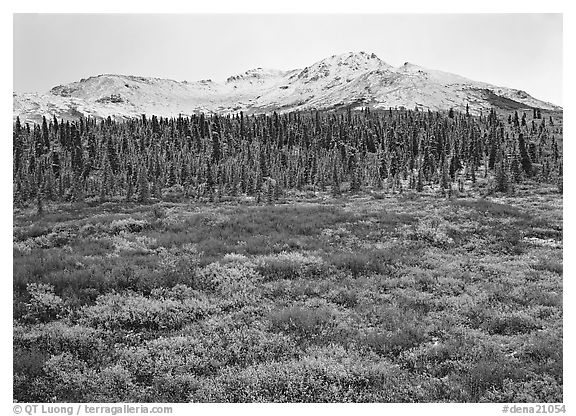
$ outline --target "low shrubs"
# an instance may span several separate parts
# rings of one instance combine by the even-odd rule
[[[482,354],[474,359],[467,367],[466,372],[455,377],[461,381],[464,388],[464,397],[466,401],[471,401],[475,402],[480,401],[484,394],[490,390],[502,390],[505,382],[510,381],[523,380],[525,373],[516,360],[512,359],[497,351],[486,349]]]
[[[135,389],[131,374],[125,369],[118,365],[109,366],[97,371],[87,366],[85,362],[68,353],[52,356],[46,363],[44,369],[46,376],[45,381],[50,384],[51,392],[57,394],[59,402],[107,402],[134,401]],[[49,401],[51,396],[43,400]]]
[[[95,305],[82,308],[79,312],[80,316],[80,322],[89,326],[110,330],[120,329],[127,330],[168,330],[181,328],[185,324],[205,316],[212,312],[213,308],[206,299],[186,298],[182,300],[169,299],[158,299],[148,298],[138,294],[125,294],[113,293],[99,296]]]
[[[539,328],[540,326],[535,320],[526,314],[517,313],[507,314],[501,313],[491,317],[485,322],[483,326],[490,334],[508,335],[514,335],[529,332]]]
[[[166,201],[174,202],[178,202],[182,201],[185,196],[185,190],[183,186],[178,184],[173,185],[173,186],[162,189],[162,199]]]
[[[384,274],[390,273],[393,268],[391,258],[388,252],[384,251],[367,250],[359,252],[336,252],[330,256],[330,262],[337,268],[347,270],[355,277],[362,275],[373,274],[373,273]]]
[[[72,325],[67,322],[59,321],[44,324],[40,324],[29,327],[16,326],[14,329],[14,344],[15,348],[36,350],[41,351],[45,354],[54,355],[65,353],[70,353],[84,361],[99,360],[103,358],[103,354],[107,347],[102,338],[103,334],[94,328],[77,325]]]
[[[427,337],[423,329],[415,325],[409,324],[395,331],[388,331],[382,332],[373,330],[366,334],[361,340],[361,344],[368,347],[379,355],[397,355],[404,351],[412,348],[424,341]]]
[[[436,216],[432,217],[426,218],[411,226],[406,226],[407,236],[414,240],[422,240],[434,245],[442,247],[454,243],[454,240],[449,235],[449,223],[441,217]]]
[[[289,358],[295,355],[294,341],[286,335],[267,332],[259,326],[253,327],[244,326],[234,327],[224,327],[207,324],[194,326],[194,334],[168,337],[160,337],[137,346],[123,349],[119,351],[119,363],[131,373],[138,384],[150,386],[156,378],[169,374],[183,376],[189,374],[193,374],[200,377],[216,374],[222,368],[228,366],[247,366],[256,363]]]
[[[563,274],[563,267],[562,262],[557,261],[552,259],[542,259],[537,263],[533,265],[532,264],[532,268],[536,270],[547,271],[561,275]]]
[[[149,227],[150,224],[145,220],[130,218],[122,218],[124,219],[115,220],[110,223],[108,227],[109,232],[113,234],[118,234],[122,232],[131,233],[137,233]]]
[[[123,254],[137,254],[142,255],[149,254],[154,252],[154,247],[156,244],[156,240],[147,236],[132,235],[125,232],[123,232],[118,235],[111,236],[111,241],[114,247],[115,255],[117,256]]]
[[[523,212],[518,208],[512,205],[495,202],[485,199],[466,200],[460,199],[453,202],[455,206],[473,210],[485,215],[487,214],[493,217],[513,217],[526,219],[530,216]]]
[[[229,291],[230,287],[236,287],[240,284],[251,286],[260,280],[260,277],[254,269],[251,264],[247,263],[230,262],[218,263],[212,263],[198,270],[194,277],[193,287],[200,290],[209,291]]]
[[[295,334],[301,337],[305,337],[313,339],[321,335],[324,330],[333,324],[333,316],[329,308],[321,307],[317,308],[294,306],[271,311],[268,315],[272,328]]]
[[[41,283],[31,283],[27,285],[27,291],[30,297],[29,302],[25,304],[26,311],[22,319],[27,322],[47,322],[59,318],[65,313],[64,308],[64,304],[62,298],[54,294],[54,287],[50,285]]]
[[[245,368],[233,367],[225,368],[218,376],[208,379],[195,391],[190,396],[190,401],[209,402],[398,402],[421,399],[416,385],[420,380],[414,379],[412,383],[406,374],[396,366],[385,361],[376,362],[366,361],[340,347],[330,345],[326,347],[310,349],[302,358],[281,362],[273,362],[258,364]]]
[[[353,308],[358,305],[359,299],[358,293],[355,290],[351,289],[342,288],[335,291],[333,295],[331,300],[335,303],[339,305],[344,306],[348,308]]]
[[[521,380],[505,379],[501,384],[500,388],[493,387],[484,392],[480,400],[481,402],[502,403],[563,403],[563,387],[556,379],[550,376],[542,375],[530,380]]]
[[[314,255],[304,254],[297,252],[283,252],[275,255],[258,256],[255,261],[256,268],[266,280],[293,279],[304,278],[316,278],[320,277],[326,272],[328,268],[323,259]]]
[[[425,193],[411,199],[388,193],[384,201],[357,195],[349,199],[329,199],[319,204],[266,205],[217,203],[160,203],[142,206],[117,200],[96,207],[71,205],[38,217],[21,210],[15,214],[14,251],[14,400],[25,402],[132,402],[241,401],[306,402],[396,402],[561,401],[563,380],[562,329],[562,241],[561,202],[553,192],[527,200],[519,187],[516,194],[492,201],[444,200]]]

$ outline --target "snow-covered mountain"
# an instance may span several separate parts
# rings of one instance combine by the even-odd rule
[[[124,118],[139,117],[143,114],[162,116],[187,115],[200,112],[228,113],[242,111],[249,113],[319,109],[333,109],[347,106],[380,108],[399,107],[438,110],[464,110],[467,104],[474,113],[494,107],[507,109],[536,107],[551,110],[562,110],[559,106],[533,98],[526,92],[475,81],[454,74],[428,69],[410,63],[394,68],[373,54],[353,52],[329,57],[303,69],[286,71],[257,68],[229,78],[222,84],[207,80],[193,82],[110,74],[100,75],[69,84],[55,87],[47,93],[13,94],[13,117],[20,116],[22,121],[39,121],[44,116],[71,119],[81,116]]]

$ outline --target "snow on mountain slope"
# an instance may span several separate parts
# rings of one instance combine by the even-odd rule
[[[46,94],[13,94],[13,117],[20,116],[22,121],[38,122],[44,116],[72,119],[82,116],[123,118],[138,117],[144,114],[170,117],[202,112],[211,113],[287,111],[313,109],[330,109],[352,105],[380,108],[399,107],[444,110],[451,108],[464,110],[467,104],[474,113],[493,107],[518,108],[538,107],[543,109],[562,110],[559,106],[533,98],[525,92],[470,80],[461,76],[440,71],[427,69],[410,63],[394,68],[373,54],[351,52],[329,57],[301,70],[284,71],[258,68],[230,77],[222,84],[207,80],[193,82],[110,74],[100,75],[69,84],[55,87]]]
[[[249,70],[244,73],[229,77],[226,81],[226,85],[230,86],[235,89],[252,88],[255,86],[261,87],[272,86],[276,84],[278,80],[292,71],[283,71],[271,69],[256,68],[256,69]]]

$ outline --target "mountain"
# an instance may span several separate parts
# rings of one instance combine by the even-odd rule
[[[474,113],[494,107],[504,109],[537,108],[561,111],[561,106],[539,100],[522,91],[471,80],[454,74],[424,68],[408,62],[397,68],[386,63],[372,53],[350,53],[331,56],[303,69],[286,71],[257,68],[229,77],[223,85],[206,79],[194,82],[111,74],[98,75],[69,84],[55,87],[46,93],[13,94],[13,117],[20,116],[21,121],[38,122],[43,116],[72,119],[82,116],[124,118],[139,117],[143,114],[162,116],[188,115],[194,113],[228,113],[242,111],[249,113],[319,109],[334,109],[348,106],[382,108],[397,107],[445,110],[452,108],[463,111],[467,104]]]

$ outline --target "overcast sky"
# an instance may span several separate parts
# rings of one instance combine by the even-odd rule
[[[398,66],[407,61],[426,67],[456,73],[472,79],[524,90],[537,98],[562,105],[562,16],[558,14],[394,15],[117,15],[109,14],[61,15],[15,14],[14,22],[14,91],[19,92],[44,92],[57,85],[104,73],[150,76],[192,81],[202,79],[225,80],[228,76],[258,67],[284,69],[302,68],[331,55],[352,51],[373,52],[390,65]]]

